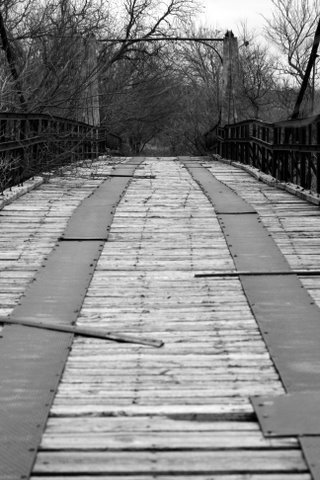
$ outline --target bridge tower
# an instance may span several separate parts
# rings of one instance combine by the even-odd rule
[[[232,31],[227,31],[223,41],[223,63],[222,86],[221,124],[223,125],[238,122],[237,99],[239,87],[239,57],[238,42]]]
[[[82,47],[84,51],[84,59],[82,67],[82,78],[83,86],[82,84],[81,106],[79,111],[77,120],[81,121],[94,126],[100,126],[99,97],[98,67],[97,56],[97,43],[94,35],[92,35],[82,41],[83,43]]]

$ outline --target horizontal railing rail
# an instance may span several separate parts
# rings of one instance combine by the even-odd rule
[[[290,120],[274,123],[268,123],[257,120],[247,120],[238,123],[217,128],[214,142],[212,148],[215,153],[225,158],[255,167],[282,182],[290,182],[320,195],[320,115],[312,117],[296,120]]]
[[[104,129],[92,126],[85,123],[44,114],[0,113],[0,194],[6,189],[18,184],[31,177],[67,164],[83,160],[95,158],[104,153],[109,149],[120,150],[121,146],[121,140],[118,136],[111,134]]]

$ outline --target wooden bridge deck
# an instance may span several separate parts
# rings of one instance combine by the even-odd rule
[[[58,480],[73,478],[79,480],[149,480],[153,479],[242,480],[311,480],[310,474],[297,438],[264,438],[254,413],[249,397],[256,395],[275,395],[284,393],[284,388],[274,367],[238,277],[222,275],[236,269],[213,206],[181,162],[170,158],[144,158],[116,210],[111,228],[77,321],[77,325],[161,339],[166,343],[161,348],[76,337],[52,407],[31,476],[32,480]],[[112,172],[112,164],[97,162],[93,178],[85,168],[59,178],[55,177],[6,206],[0,213],[0,316],[9,316],[65,228],[69,218],[83,199],[104,180],[103,176]],[[293,269],[320,270],[320,209],[285,192],[256,181],[244,171],[204,158],[196,159],[256,209],[262,221]],[[316,302],[320,306],[320,277],[304,273],[300,280]],[[194,275],[214,271],[222,274],[215,277],[198,277]]]

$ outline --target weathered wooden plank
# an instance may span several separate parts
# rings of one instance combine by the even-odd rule
[[[132,451],[157,450],[161,451],[178,450],[214,450],[218,451],[232,449],[270,450],[270,448],[287,449],[298,448],[298,441],[294,439],[273,440],[265,439],[260,432],[253,433],[245,432],[211,432],[207,433],[202,431],[198,433],[195,432],[191,435],[186,435],[186,432],[181,433],[177,432],[151,432],[117,433],[113,432],[109,433],[88,432],[76,433],[78,434],[64,432],[60,434],[46,434],[41,443],[40,450],[51,451],[60,450],[66,450],[99,451],[103,450],[112,451]]]
[[[280,472],[307,473],[301,452],[295,450],[289,451],[280,450],[256,451],[237,450],[221,452],[217,451],[213,454],[209,452],[194,451],[180,452],[164,452],[160,451],[154,452],[68,452],[52,453],[40,452],[34,469],[34,473],[79,473],[104,474],[111,473],[167,473],[185,473],[189,475],[193,473],[229,473],[231,468],[233,473],[264,472]]]
[[[214,387],[211,389],[201,388],[196,385],[192,390],[192,383],[188,389],[184,389],[178,386],[172,388],[161,386],[156,389],[151,387],[149,390],[142,390],[139,385],[134,386],[130,389],[125,390],[113,388],[103,390],[92,386],[79,390],[67,387],[68,392],[62,389],[59,392],[59,398],[58,402],[64,403],[73,401],[74,405],[79,404],[84,405],[90,402],[94,403],[94,399],[99,404],[112,399],[114,404],[117,400],[128,399],[128,403],[137,403],[138,399],[145,404],[151,404],[156,401],[162,401],[167,404],[183,403],[183,401],[196,404],[213,402],[214,397],[220,399],[225,398],[227,402],[228,397],[241,396],[245,398],[256,395],[279,395],[284,391],[280,388],[274,388],[267,386],[255,385],[251,387],[244,385],[240,388],[222,388]]]
[[[209,369],[205,372],[199,369],[200,373],[194,372],[188,375],[178,372],[168,372],[151,375],[148,372],[142,373],[138,368],[130,374],[118,376],[117,374],[113,374],[111,369],[107,372],[103,372],[87,375],[86,372],[69,371],[69,373],[64,375],[64,384],[85,384],[89,385],[96,384],[106,384],[115,385],[124,383],[128,386],[140,382],[147,388],[150,386],[154,387],[155,384],[178,383],[182,381],[189,382],[192,386],[215,385],[216,383],[223,384],[243,381],[245,386],[247,381],[252,384],[256,381],[267,381],[278,380],[278,376],[273,372],[269,374],[258,373],[248,374],[239,373],[236,375],[231,375],[229,372],[218,375],[213,373]]]
[[[119,415],[114,417],[96,417],[92,416],[70,417],[50,417],[47,424],[46,435],[66,433],[73,434],[83,433],[127,432],[138,432],[141,434],[145,432],[221,432],[260,432],[259,424],[255,421],[243,421],[239,422],[235,421],[213,421],[209,418],[207,421],[203,416],[199,420],[190,418],[185,420],[183,416],[181,417],[158,415],[123,416]]]
[[[172,406],[204,406],[209,404],[214,405],[223,405],[225,402],[234,406],[234,414],[222,413],[215,418],[222,420],[232,420],[237,419],[242,421],[243,419],[250,420],[252,412],[250,401],[244,396],[214,397],[203,396],[193,397],[167,397],[163,396],[159,398],[155,395],[141,398],[134,391],[130,397],[124,397],[120,398],[116,396],[98,396],[89,398],[84,398],[74,399],[73,404],[73,408],[68,409],[71,400],[70,398],[62,399],[57,399],[55,405],[56,409],[52,409],[51,415],[77,415],[78,410],[86,415],[105,415],[108,410],[108,406],[112,408],[115,404],[122,408],[134,405],[139,406],[143,406],[158,407],[163,405]],[[244,415],[242,410],[247,410]],[[266,394],[272,395],[272,391]],[[235,408],[240,405],[241,408]]]
[[[191,405],[185,404],[166,404],[164,403],[152,405],[135,405],[129,404],[119,405],[113,404],[107,405],[104,400],[101,404],[93,401],[90,405],[88,401],[83,405],[73,405],[70,401],[65,404],[59,405],[59,399],[57,398],[52,407],[51,416],[72,416],[76,417],[91,416],[119,416],[123,415],[128,416],[138,416],[155,415],[170,416],[175,418],[188,419],[226,420],[230,421],[235,419],[244,420],[252,420],[253,409],[249,401],[244,399],[242,404],[238,398],[231,398],[227,400],[224,398],[216,399],[216,405],[210,398],[210,403],[206,402],[204,405],[193,403]]]
[[[294,473],[288,473],[274,474],[264,473],[262,474],[256,473],[234,474],[228,475],[224,474],[214,474],[214,480],[312,480],[310,474]],[[173,480],[172,475],[162,475],[152,474],[152,476],[148,475],[116,475],[116,476],[108,474],[107,476],[103,475],[99,475],[99,480],[169,480]],[[45,475],[45,477],[37,475],[36,477],[32,476],[30,480],[71,480],[69,475],[58,474],[53,477],[49,475]],[[212,474],[198,474],[191,477],[195,480],[213,480]],[[77,480],[93,480],[92,475],[83,475],[81,474],[76,476]],[[186,475],[174,474],[174,480],[186,480]]]
[[[167,356],[163,355],[165,361],[170,359],[183,362],[183,357],[188,354],[187,362],[191,361],[204,360],[207,355],[208,361],[212,364],[214,360],[236,361],[240,363],[243,359],[244,363],[254,362],[257,364],[257,360],[261,360],[261,365],[263,365],[265,360],[270,361],[269,354],[265,352],[257,353],[251,353],[245,352],[241,353],[233,352],[227,352],[225,351],[219,354],[212,354],[210,347],[206,353],[202,348],[201,356],[199,353],[198,355],[199,349],[198,345],[191,348],[191,346],[186,346],[184,347],[171,349]],[[81,361],[81,357],[86,363],[92,361],[107,362],[111,350],[116,348],[110,342],[107,349],[105,346],[105,352],[100,352],[88,354],[88,352],[82,352],[75,357],[77,361]],[[128,351],[128,347],[120,345],[117,354],[121,354]],[[150,350],[148,350],[148,356],[159,357],[158,353],[154,353]],[[139,353],[139,347],[132,346],[130,351],[135,351]]]

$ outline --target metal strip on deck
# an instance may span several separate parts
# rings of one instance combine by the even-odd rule
[[[238,214],[257,214],[254,208],[244,200],[239,198],[239,196],[229,188],[224,185],[208,172],[208,170],[197,163],[193,163],[184,161],[185,166],[189,171],[213,204],[217,214],[231,214],[235,212]],[[216,192],[214,198],[212,196],[212,192]]]
[[[24,319],[22,320],[38,321],[44,323],[73,324],[76,320],[82,304],[83,297],[89,285],[98,258],[102,250],[104,242],[100,241],[74,241],[70,242],[58,242],[49,256],[42,268],[38,273],[18,305],[15,308],[11,316],[15,320]]]
[[[57,388],[72,341],[74,335],[39,330],[26,327],[9,325],[4,327],[3,336],[0,342],[0,360],[1,364],[0,379],[0,468],[2,480],[9,480],[28,479],[30,474],[52,402]]]
[[[228,214],[221,213],[217,216],[226,239],[230,251],[234,259],[237,269],[260,272],[290,271],[290,266],[273,240],[266,229],[262,224],[257,213],[253,214],[236,214],[238,213]],[[227,192],[224,196],[227,203]],[[216,193],[217,190],[211,190]]]
[[[266,275],[257,277],[239,276],[249,303],[261,330],[262,334],[285,387],[288,392],[295,392],[308,390],[313,391],[320,391],[320,310],[314,303],[306,289],[302,285],[297,275],[275,276]]]
[[[66,362],[72,341],[73,335],[17,325],[6,325],[3,330],[3,337],[0,341],[0,464],[2,480],[15,480],[29,477],[36,457],[37,450],[56,390]],[[38,273],[12,314],[12,319],[38,321],[42,323],[73,324],[76,320],[103,246],[103,240],[94,240],[99,236],[105,240],[113,218],[114,209],[130,181],[130,177],[108,179],[87,199],[77,209],[66,230],[66,238],[77,237],[76,241],[58,242],[43,267]],[[133,174],[136,165],[128,166]],[[121,166],[114,171],[122,171]]]
[[[320,310],[314,303],[296,274],[273,275],[280,270],[291,272],[291,268],[265,227],[261,223],[257,212],[245,212],[246,202],[227,186],[215,179],[209,171],[203,167],[193,168],[192,164],[184,162],[193,178],[204,190],[207,196],[219,213],[218,217],[237,270],[264,272],[264,275],[239,275],[245,294],[259,326],[271,356],[286,389],[288,393],[310,391],[320,393]],[[304,450],[306,458],[312,457],[313,464],[309,466],[315,480],[320,478],[319,436],[313,436],[304,443]],[[256,412],[259,408],[259,402],[255,402]]]
[[[118,166],[114,171],[114,175],[110,177],[97,188],[76,211],[69,221],[66,230],[61,238],[66,240],[73,239],[83,240],[102,239],[106,239],[113,218],[116,205],[118,204],[125,190],[133,176],[134,171],[140,163],[136,163],[131,162]],[[128,172],[126,175],[124,172]]]

